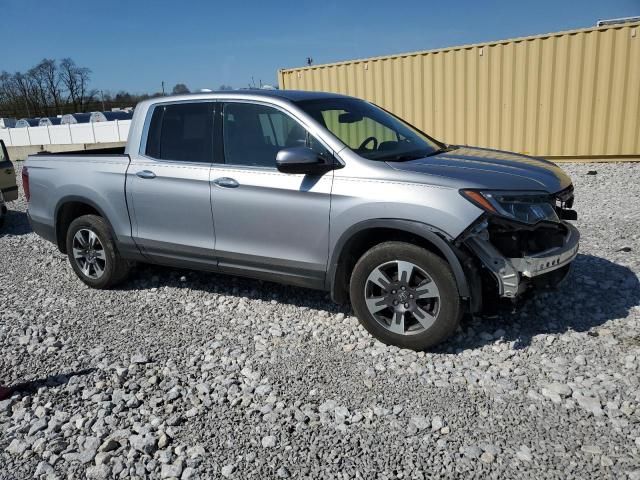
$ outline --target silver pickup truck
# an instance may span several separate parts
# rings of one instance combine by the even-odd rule
[[[507,152],[443,144],[390,113],[364,100],[335,94],[294,91],[239,91],[156,98],[137,105],[125,150],[30,156],[22,173],[33,231],[56,244],[83,283],[95,288],[108,288],[123,280],[137,261],[240,275],[329,291],[336,302],[349,301],[365,329],[383,342],[413,349],[428,349],[454,332],[464,312],[476,314],[492,310],[500,303],[512,303],[534,289],[555,286],[565,278],[578,249],[579,232],[565,220],[575,219],[572,181],[559,167],[547,161]]]

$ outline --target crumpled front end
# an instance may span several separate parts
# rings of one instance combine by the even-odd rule
[[[458,239],[459,245],[476,258],[476,274],[481,276],[482,306],[476,302],[478,306],[475,310],[491,311],[493,304],[502,299],[516,300],[522,298],[524,294],[536,289],[556,287],[565,279],[569,272],[571,263],[578,254],[580,235],[576,228],[565,220],[555,222],[543,221],[530,225],[499,216],[484,215]],[[572,187],[556,194],[556,210],[560,219],[576,219],[576,214],[571,208],[573,201]]]

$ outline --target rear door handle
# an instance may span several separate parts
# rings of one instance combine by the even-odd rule
[[[149,170],[143,170],[136,173],[137,176],[144,179],[152,179],[156,177],[155,173]]]
[[[235,179],[228,177],[222,177],[215,179],[213,182],[217,185],[221,187],[230,188],[236,188],[240,185],[239,184]]]

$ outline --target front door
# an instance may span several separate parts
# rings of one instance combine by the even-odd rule
[[[213,140],[214,102],[180,102],[173,104],[160,104],[151,112],[143,151],[131,155],[131,163],[128,169],[126,189],[132,220],[133,237],[143,254],[154,261],[161,263],[200,267],[215,267],[215,239],[210,197],[210,170],[213,159]]]
[[[309,145],[323,155],[330,155],[328,150],[308,134],[301,125],[284,111],[268,105],[248,102],[227,102],[222,109],[222,133],[225,164],[214,163],[211,170],[212,190],[212,205],[216,229],[216,250],[220,269],[232,273],[244,273],[255,277],[282,279],[289,283],[319,288],[323,285],[328,253],[330,198],[333,176],[331,171],[323,175],[307,175],[285,174],[277,171],[275,159],[277,152],[284,147]]]

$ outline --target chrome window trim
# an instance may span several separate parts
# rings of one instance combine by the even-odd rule
[[[272,172],[276,172],[280,173],[276,167],[253,166],[249,165],[239,165],[223,163],[214,163],[211,167],[212,169],[223,170],[232,170],[255,171]]]
[[[290,100],[285,97],[273,96],[267,96],[247,90],[236,90],[238,91],[207,93],[194,93],[176,97],[158,97],[142,101],[136,107],[127,145],[125,152],[134,156],[139,154],[142,144],[142,136],[144,124],[143,119],[137,120],[138,115],[146,119],[147,112],[159,105],[172,103],[206,101],[221,102],[240,101],[257,102],[281,108],[300,121],[309,131],[326,145],[331,146],[330,150],[334,155],[341,167],[346,165],[342,152],[348,147],[336,137],[321,124]],[[364,162],[362,158],[346,152],[346,157],[349,161]]]

